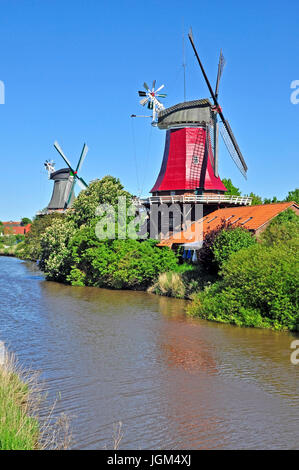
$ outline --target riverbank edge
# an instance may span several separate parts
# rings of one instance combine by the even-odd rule
[[[205,315],[195,314],[192,308],[193,303],[196,301],[196,294],[203,292],[206,286],[208,287],[217,281],[217,276],[205,275],[201,272],[202,279],[201,286],[197,285],[196,288],[188,292],[187,287],[183,280],[181,273],[173,272],[164,272],[159,275],[158,278],[151,286],[142,288],[136,289],[138,291],[170,298],[187,301],[185,312],[186,317],[202,319],[203,320],[216,323],[228,324],[239,327],[244,328],[266,329],[275,331],[288,332],[294,332],[299,331],[286,327],[282,328],[278,328],[273,325],[264,322],[257,325],[254,324],[250,325],[240,322],[236,322],[233,318],[231,319],[207,318]],[[14,257],[24,261],[36,262],[36,260],[30,260],[19,257],[15,253]],[[77,287],[74,285],[56,281],[64,285],[68,285],[72,287]],[[110,287],[102,287],[113,291],[114,289]],[[133,290],[135,289],[116,289],[118,290]],[[96,286],[87,286],[90,287],[98,287]]]
[[[0,450],[35,450],[39,448],[39,444],[40,428],[38,420],[32,412],[33,407],[31,386],[27,384],[23,377],[22,371],[17,364],[13,356],[5,350],[4,343],[0,342],[0,410],[1,414],[0,429]]]

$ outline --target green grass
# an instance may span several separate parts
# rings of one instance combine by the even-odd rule
[[[8,247],[0,246],[0,255],[7,256],[14,256],[16,252],[16,249],[17,245],[14,246],[10,247]]]
[[[0,365],[0,450],[32,450],[36,449],[38,445],[39,427],[37,419],[31,416],[29,393],[29,388],[21,379],[12,362],[4,367]]]

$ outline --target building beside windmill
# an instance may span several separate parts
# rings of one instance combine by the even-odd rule
[[[21,221],[8,221],[6,222],[2,222],[2,225],[3,231],[2,235],[6,236],[9,235],[25,235],[30,231],[31,223],[24,225],[22,225]]]
[[[228,207],[222,208],[210,213],[201,219],[192,224],[188,231],[183,230],[179,233],[170,236],[162,241],[157,245],[161,247],[166,246],[172,249],[182,246],[185,250],[196,251],[201,248],[204,239],[207,234],[216,229],[224,222],[232,226],[239,226],[247,230],[257,237],[266,229],[273,219],[283,212],[289,209],[293,210],[299,216],[299,205],[295,202],[284,202],[250,206]]]

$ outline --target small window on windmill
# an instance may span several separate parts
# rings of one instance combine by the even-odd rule
[[[194,164],[198,164],[199,162],[199,157],[196,155],[194,155],[193,158],[193,162]]]

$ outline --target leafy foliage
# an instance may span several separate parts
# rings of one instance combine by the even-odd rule
[[[229,195],[233,195],[240,196],[241,194],[241,193],[240,189],[234,186],[230,178],[229,179],[223,178],[222,181],[227,190],[226,194]]]
[[[71,259],[71,251],[69,247],[69,241],[74,232],[74,224],[72,220],[68,220],[65,218],[58,218],[53,220],[51,225],[46,229],[40,240],[40,244],[39,267],[45,272],[47,279],[64,282],[69,273],[72,260]]]
[[[214,260],[218,270],[222,268],[225,263],[233,253],[237,252],[242,249],[247,248],[255,244],[256,240],[248,231],[243,228],[238,226],[234,227],[228,226],[219,232],[217,235],[214,243],[212,249]]]
[[[281,213],[272,221],[264,232],[260,235],[260,239],[265,245],[270,246],[290,240],[296,237],[299,232],[299,218],[296,214],[292,209],[288,209]]]
[[[89,224],[96,218],[96,210],[99,204],[111,204],[116,210],[118,205],[118,198],[122,196],[125,197],[128,203],[131,199],[131,195],[125,190],[119,179],[108,175],[99,180],[92,181],[89,186],[85,191],[81,191],[73,205],[74,212],[71,212],[69,216],[74,220],[75,224],[79,227],[84,224]]]
[[[21,226],[25,226],[32,223],[32,220],[29,218],[25,217],[21,219]]]
[[[252,198],[252,202],[251,205],[259,205],[263,204],[263,201],[261,197],[257,195],[252,192],[248,196]]]
[[[30,230],[25,236],[24,245],[22,246],[22,250],[17,250],[19,251],[18,255],[24,259],[37,260],[39,259],[41,252],[41,248],[40,244],[41,238],[45,231],[55,220],[59,220],[64,218],[63,214],[53,213],[54,214],[45,215],[41,217],[36,217],[33,222]]]
[[[207,233],[204,239],[202,247],[199,252],[199,261],[201,265],[207,272],[216,273],[219,271],[223,264],[229,257],[233,253],[238,251],[243,248],[250,246],[256,242],[250,233],[242,227],[235,225],[230,225],[228,222],[222,221],[222,223],[215,229]]]
[[[298,250],[299,246],[298,217],[296,219],[282,223],[277,222],[270,225],[265,232],[262,241],[230,255],[226,262],[222,264],[221,278],[202,292],[198,293],[188,310],[189,314],[216,321],[240,325],[279,329],[299,330],[299,308],[298,304],[299,270]]]
[[[293,201],[297,203],[299,203],[299,188],[297,188],[294,190],[289,192],[288,195],[285,200],[290,202]]]
[[[101,241],[96,238],[93,227],[83,227],[75,233],[70,243],[70,247],[72,254],[72,268],[66,280],[73,285],[85,285],[101,287],[108,287],[118,289],[122,288],[139,289],[147,287],[150,284],[158,277],[159,273],[174,269],[177,265],[177,257],[169,248],[163,249],[156,247],[157,241],[153,240],[140,241],[127,239],[125,240],[107,240]]]

